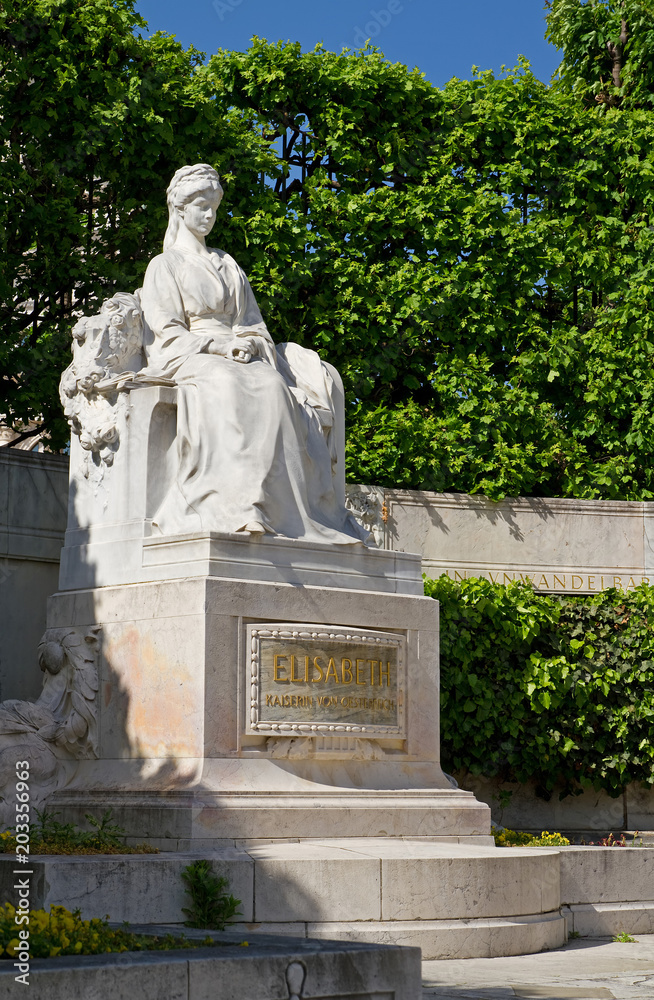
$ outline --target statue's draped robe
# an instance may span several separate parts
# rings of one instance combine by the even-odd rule
[[[333,477],[336,448],[334,429],[333,380],[316,353],[288,343],[275,348],[244,272],[228,254],[214,249],[202,254],[175,248],[153,259],[147,270],[141,297],[146,326],[147,371],[173,379],[178,386],[177,477],[152,522],[164,535],[196,531],[239,532],[250,522],[260,522],[270,533],[315,542],[354,544],[362,541],[363,531],[344,507]],[[215,341],[225,346],[236,337],[256,336],[259,352],[247,365],[206,350]]]

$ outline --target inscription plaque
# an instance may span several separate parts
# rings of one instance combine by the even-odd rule
[[[344,734],[396,738],[405,736],[404,694],[406,657],[404,636],[386,632],[301,624],[252,624],[247,626],[247,640],[250,694],[247,732],[261,734],[315,735]]]

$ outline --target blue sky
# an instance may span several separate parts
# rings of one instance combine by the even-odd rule
[[[245,50],[254,34],[272,41],[285,40],[300,41],[304,49],[311,49],[320,41],[331,51],[340,51],[345,46],[360,47],[369,36],[391,61],[417,66],[434,85],[441,86],[453,76],[470,78],[472,64],[499,72],[502,65],[514,66],[520,53],[529,59],[537,76],[548,82],[559,61],[558,51],[545,42],[544,0],[361,0],[286,0],[276,3],[264,0],[137,0],[136,9],[148,21],[150,30],[164,30],[175,35],[185,46],[192,45],[210,54],[219,48]]]

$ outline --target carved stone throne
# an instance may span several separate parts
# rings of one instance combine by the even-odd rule
[[[143,347],[143,321],[137,291],[136,295],[119,294],[105,302],[98,316],[81,319],[73,330],[73,361],[62,377],[61,398],[72,429],[68,526],[61,564],[60,590],[68,590],[170,578],[171,572],[185,576],[206,575],[368,589],[373,579],[377,590],[394,593],[421,593],[419,557],[353,546],[351,551],[267,535],[254,546],[237,534],[191,530],[183,535],[162,535],[153,520],[177,473],[176,433],[177,389],[174,382],[146,368]],[[335,386],[335,456],[333,475],[337,495],[345,505],[345,430],[343,385],[337,370],[323,362]]]

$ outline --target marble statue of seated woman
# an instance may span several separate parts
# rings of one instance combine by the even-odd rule
[[[142,289],[130,303],[129,317],[142,312],[142,344],[146,365],[133,364],[124,388],[155,383],[177,386],[176,472],[152,518],[152,531],[167,535],[201,531],[240,533],[253,539],[268,534],[315,542],[350,545],[365,542],[368,534],[345,508],[342,484],[342,448],[337,431],[340,382],[337,373],[314,352],[291,343],[274,346],[246,276],[228,252],[206,246],[223,193],[217,172],[209,165],[199,164],[178,169],[168,189],[169,223],[162,254],[150,261]],[[103,394],[102,375],[78,377],[73,365],[62,381],[62,397],[66,407],[81,389],[88,399]],[[118,447],[107,420],[96,415],[94,437],[104,436],[105,450]],[[83,343],[90,320],[75,336]]]

